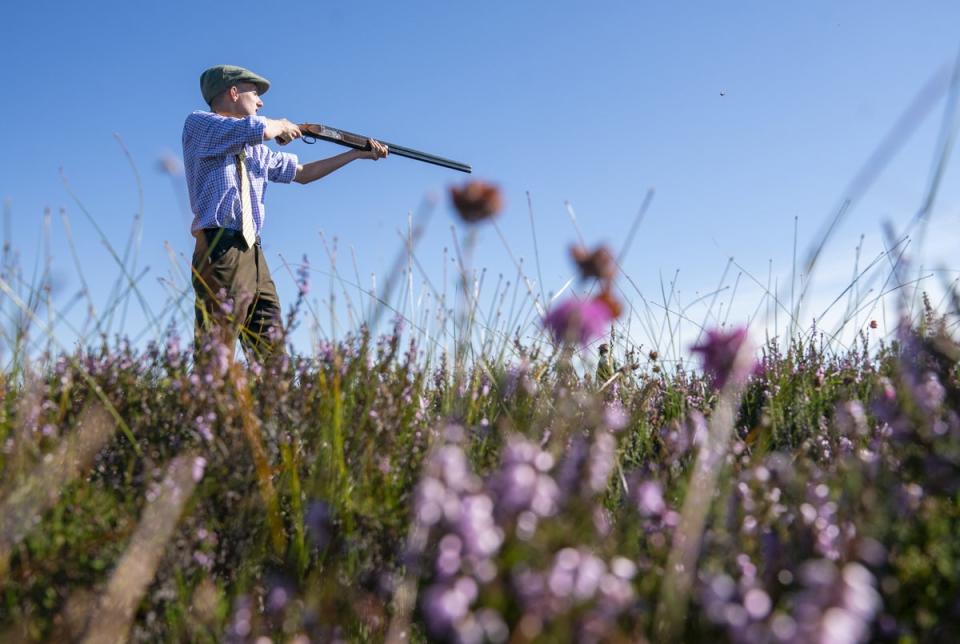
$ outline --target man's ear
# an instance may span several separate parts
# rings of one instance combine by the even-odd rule
[[[239,98],[240,92],[237,86],[231,86],[228,90],[229,97],[232,102],[236,102]]]

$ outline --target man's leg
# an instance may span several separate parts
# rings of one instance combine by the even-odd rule
[[[254,264],[257,271],[256,278],[257,289],[240,335],[240,339],[249,358],[253,357],[261,361],[281,355],[284,351],[284,342],[281,306],[275,284],[260,246],[255,246]]]
[[[192,261],[193,273],[193,284],[196,296],[195,303],[195,328],[198,341],[205,332],[219,331],[221,340],[229,347],[233,347],[256,291],[256,266],[254,249],[244,249],[243,241],[227,240],[213,240],[213,247],[208,247],[205,237],[200,234]]]

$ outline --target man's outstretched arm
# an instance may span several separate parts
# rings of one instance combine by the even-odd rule
[[[386,146],[370,138],[370,150],[351,150],[335,156],[298,166],[294,181],[302,184],[306,184],[321,178],[335,171],[354,160],[361,159],[377,160],[388,155],[389,151]]]
[[[298,126],[287,119],[274,119],[264,118],[265,126],[263,133],[263,140],[275,139],[276,137],[281,136],[287,141],[301,137],[302,134]]]

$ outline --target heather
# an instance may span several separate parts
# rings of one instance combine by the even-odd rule
[[[702,641],[769,642],[945,641],[960,628],[960,388],[957,366],[960,350],[941,317],[930,308],[883,339],[866,328],[847,350],[829,349],[816,328],[782,347],[772,339],[738,361],[738,331],[702,335],[703,372],[696,361],[667,365],[654,353],[638,349],[612,382],[598,383],[571,359],[572,347],[511,337],[503,356],[433,351],[400,325],[379,335],[361,327],[344,338],[267,364],[238,362],[227,348],[209,342],[198,350],[171,331],[139,350],[122,341],[43,356],[2,376],[0,538],[1,621],[4,638],[61,641],[129,636],[134,641],[360,641],[408,638],[414,641]]]
[[[137,257],[108,248],[122,272],[106,309],[95,313],[90,293],[82,290],[69,305],[87,298],[90,311],[72,350],[60,345],[51,325],[70,323],[51,306],[49,272],[32,284],[7,248],[0,271],[4,313],[0,421],[0,641],[285,642],[371,641],[529,642],[947,642],[960,628],[960,345],[955,337],[957,303],[952,284],[936,306],[910,277],[900,238],[846,289],[847,311],[833,329],[800,326],[802,292],[788,307],[767,288],[761,301],[789,315],[788,329],[729,321],[711,310],[722,288],[685,305],[672,285],[657,313],[621,266],[648,199],[619,253],[582,243],[569,247],[575,278],[547,297],[511,250],[517,277],[483,294],[484,271],[471,266],[474,250],[492,229],[507,244],[496,220],[504,203],[496,186],[476,181],[449,193],[462,228],[454,229],[455,287],[451,300],[425,279],[432,306],[414,305],[413,274],[423,271],[416,249],[426,218],[411,219],[404,246],[385,282],[365,291],[338,273],[335,242],[322,241],[330,262],[329,328],[345,313],[347,334],[324,333],[310,283],[315,271],[306,259],[289,271],[298,291],[282,322],[287,351],[280,356],[240,356],[214,334],[184,337],[176,310],[191,293],[189,283],[152,319],[148,339],[107,332],[132,302],[149,311],[133,277]],[[312,338],[305,349],[291,340],[299,327],[310,326]],[[687,313],[704,298],[713,298],[701,323]],[[600,341],[610,347],[611,361],[599,369],[595,357]],[[887,331],[869,316],[895,315]],[[882,278],[879,296],[867,285]]]

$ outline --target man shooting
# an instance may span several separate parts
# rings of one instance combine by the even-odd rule
[[[598,347],[599,358],[596,370],[596,383],[598,387],[602,387],[607,381],[611,379],[618,369],[613,360],[609,345],[604,343]]]
[[[264,358],[283,351],[280,301],[259,241],[265,218],[264,196],[268,182],[306,184],[324,177],[356,159],[376,160],[388,155],[388,147],[370,138],[368,150],[357,149],[302,165],[295,154],[271,151],[263,142],[274,138],[287,142],[303,135],[298,126],[286,119],[271,119],[256,115],[271,84],[265,78],[240,67],[222,65],[209,68],[200,77],[201,92],[211,111],[195,111],[186,118],[182,135],[184,167],[193,216],[191,231],[197,242],[192,260],[197,339],[204,330],[218,329],[227,345],[233,348],[238,336],[248,358]]]

